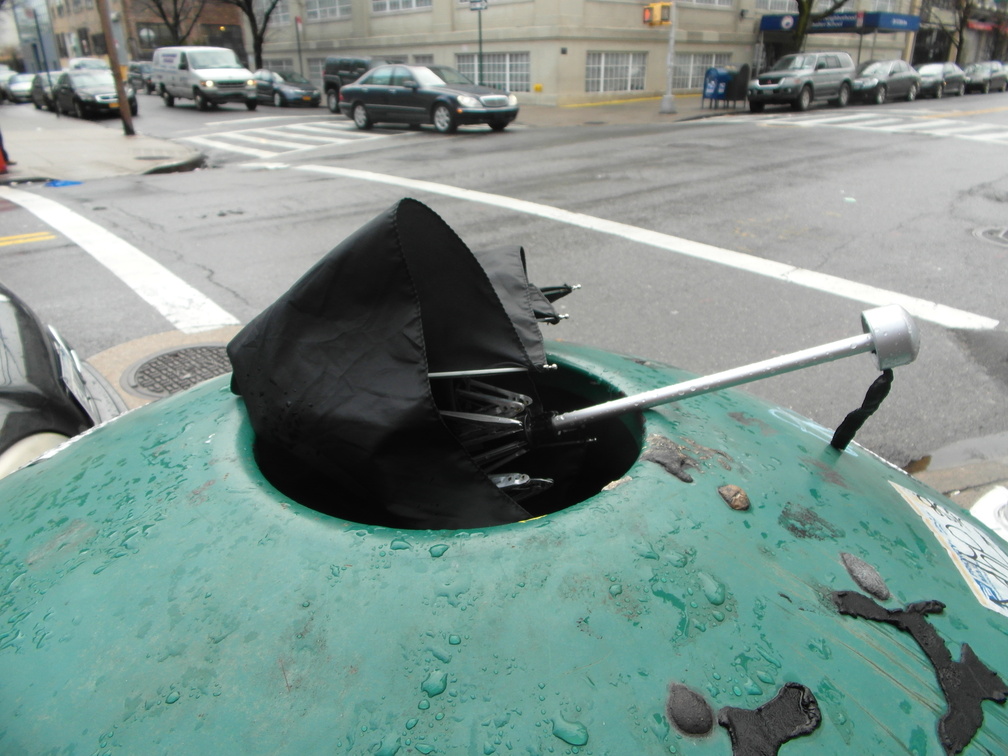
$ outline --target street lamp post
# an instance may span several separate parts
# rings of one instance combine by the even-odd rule
[[[484,83],[483,76],[483,44],[482,21],[482,12],[487,9],[488,4],[487,0],[470,0],[470,10],[478,12],[478,46],[477,77],[477,83],[481,85]]]

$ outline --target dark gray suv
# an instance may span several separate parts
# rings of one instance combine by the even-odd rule
[[[804,111],[816,100],[827,100],[839,107],[846,106],[850,100],[855,72],[855,66],[849,54],[841,51],[788,54],[776,62],[772,68],[760,74],[749,82],[748,96],[750,110],[755,113],[762,112],[767,104],[790,104],[794,110]]]

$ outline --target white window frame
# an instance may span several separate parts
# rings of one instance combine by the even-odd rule
[[[697,90],[702,89],[706,73],[709,68],[729,65],[731,61],[731,53],[677,53],[674,61],[672,88],[676,90]]]
[[[531,92],[531,64],[529,52],[501,52],[489,53],[484,52],[483,57],[483,84],[500,88],[512,92]],[[477,53],[457,53],[455,57],[456,68],[474,81],[479,82],[478,61],[479,57]]]
[[[352,15],[352,0],[305,0],[305,21],[310,22],[349,19]]]
[[[593,93],[602,92],[624,92],[644,90],[647,68],[647,53],[636,51],[589,51],[586,56],[585,81],[585,91]],[[622,79],[622,84],[611,86],[612,81],[619,83]],[[626,72],[619,72],[620,67]],[[597,77],[593,74],[597,70]]]

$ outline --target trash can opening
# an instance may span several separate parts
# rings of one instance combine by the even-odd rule
[[[568,508],[597,494],[608,484],[624,476],[642,452],[644,432],[641,415],[633,413],[593,423],[580,432],[566,435],[555,443],[534,444],[514,460],[486,473],[499,491],[516,499],[527,514],[516,517],[514,521],[542,516]],[[376,506],[374,490],[358,476],[342,476],[335,468],[325,473],[304,465],[280,448],[270,446],[258,438],[255,444],[256,461],[265,478],[284,495],[301,504],[324,514],[362,524],[406,528],[456,529],[450,516],[443,524],[432,514],[423,525],[401,517],[387,507]],[[533,390],[542,406],[552,412],[564,412],[620,397],[618,390],[597,377],[558,362],[558,369],[537,374]],[[529,376],[497,377],[493,384],[507,392],[522,392],[530,390],[522,384]],[[417,501],[416,509],[430,513],[438,511],[438,501]],[[429,485],[417,485],[416,497],[438,498]],[[551,485],[536,489],[536,480],[551,480]],[[444,490],[444,500],[453,499],[452,491]],[[473,509],[482,509],[482,502],[472,501]],[[385,481],[372,481],[380,489]]]

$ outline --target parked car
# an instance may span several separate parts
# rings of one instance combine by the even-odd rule
[[[966,90],[966,76],[962,68],[951,62],[923,64],[916,69],[921,77],[921,95],[940,98],[947,94],[964,95]]]
[[[325,94],[327,106],[332,113],[339,113],[339,92],[344,85],[354,83],[366,72],[377,66],[394,62],[382,58],[364,57],[330,56],[325,59],[323,66],[323,90]]]
[[[985,61],[970,64],[965,67],[964,72],[966,76],[966,91],[986,93],[993,91],[1004,92],[1008,87],[1008,69],[1000,61]]]
[[[849,54],[841,51],[788,54],[776,62],[772,68],[751,80],[748,92],[750,112],[762,112],[767,104],[788,104],[795,110],[804,111],[816,100],[827,100],[839,107],[847,106],[853,89],[853,81],[855,77],[855,66]]]
[[[370,71],[353,84],[344,86],[339,95],[340,112],[353,120],[358,129],[370,129],[376,122],[403,123],[412,125],[432,124],[439,133],[452,133],[462,124],[485,124],[499,132],[516,118],[519,110],[516,96],[503,90],[476,84],[455,69],[444,66],[425,66],[396,64],[380,66]]]
[[[137,92],[143,92],[150,94],[154,92],[154,86],[152,76],[152,63],[148,61],[135,61],[129,63],[127,73],[127,80],[131,87]]]
[[[39,72],[34,75],[32,83],[31,96],[34,105],[36,109],[46,109],[51,111],[55,111],[55,102],[53,96],[53,87],[63,71],[58,70],[54,71]]]
[[[53,328],[45,326],[29,307],[4,285],[0,283],[0,344],[3,356],[0,360],[0,477],[4,477],[58,444],[105,420],[115,417],[126,409],[123,402],[96,370],[82,361]]]
[[[18,72],[8,68],[0,69],[0,101],[8,98],[7,87],[8,82],[15,76],[16,76]]]
[[[295,106],[318,107],[321,101],[321,94],[317,87],[301,74],[293,71],[261,69],[254,74],[257,98],[261,102],[269,103],[278,107]]]
[[[120,104],[113,75],[109,70],[80,69],[62,72],[54,88],[54,96],[59,113],[72,114],[79,118],[85,118],[118,112]],[[136,96],[132,87],[126,86],[126,94],[131,114],[135,116],[138,112]]]
[[[7,97],[12,103],[20,104],[31,102],[31,91],[34,77],[34,73],[22,73],[11,77],[7,84],[6,89]]]
[[[861,65],[853,82],[853,98],[882,105],[888,97],[903,98],[909,101],[915,100],[921,88],[921,78],[917,71],[900,58],[892,60],[870,61]]]
[[[110,65],[106,60],[93,57],[75,57],[69,59],[66,68],[69,70],[110,70]]]

